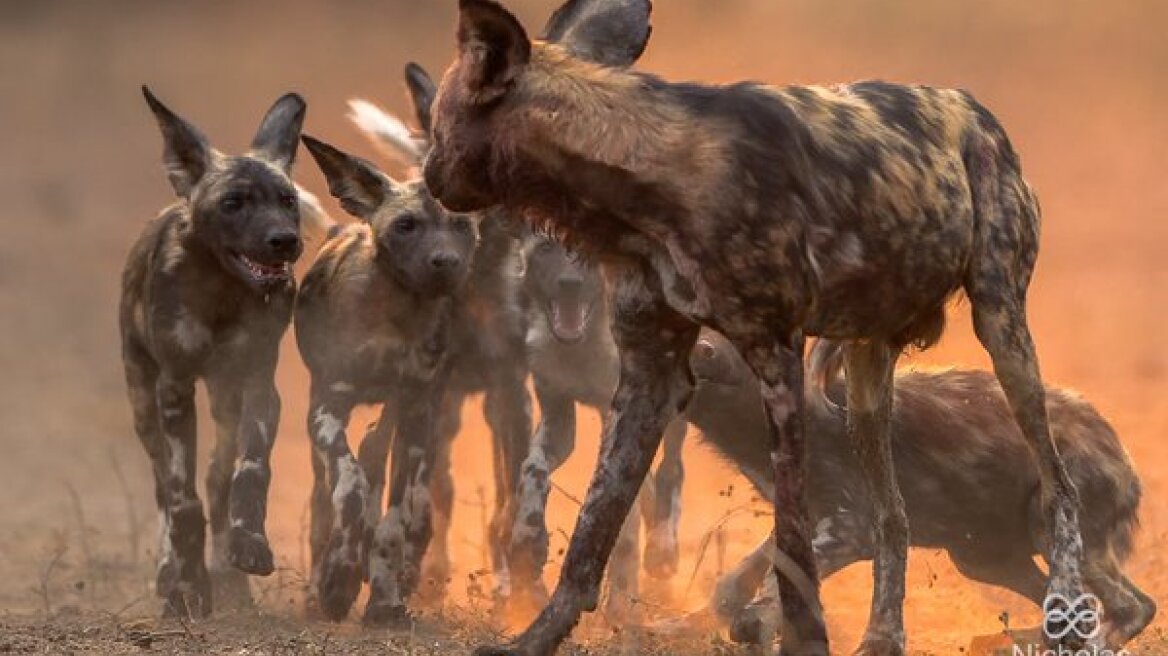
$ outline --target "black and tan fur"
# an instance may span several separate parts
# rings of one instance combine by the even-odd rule
[[[469,393],[486,391],[485,411],[494,441],[497,491],[491,543],[496,579],[505,585],[515,480],[531,431],[529,395],[525,387],[524,324],[520,305],[517,244],[502,217],[491,212],[485,217],[447,212],[430,196],[420,179],[397,183],[368,163],[306,136],[305,143],[328,179],[330,191],[359,222],[335,228],[306,277],[297,302],[295,321],[299,349],[313,376],[308,424],[315,451],[311,533],[314,595],[326,617],[343,619],[358,594],[364,566],[372,589],[363,620],[373,625],[407,621],[406,603],[425,575],[441,593],[449,571],[445,540],[454,501],[449,458],[450,443],[457,431],[462,401]],[[362,403],[383,404],[380,419],[370,429],[354,457],[345,433],[353,406]],[[429,98],[415,94],[419,112],[428,109]],[[387,511],[381,514],[381,500],[388,485]],[[386,459],[392,449],[392,465],[386,481]],[[431,552],[425,572],[421,557]]]
[[[156,593],[165,600],[165,613],[201,617],[211,612],[212,590],[204,554],[206,522],[196,486],[195,382],[201,378],[207,386],[217,436],[206,478],[214,567],[222,578],[217,589],[249,600],[246,574],[269,575],[275,566],[264,528],[270,472],[269,457],[277,431],[281,403],[273,382],[279,343],[291,317],[295,287],[290,268],[300,253],[298,197],[288,174],[294,159],[306,104],[293,93],[278,99],[264,119],[247,154],[231,157],[213,149],[198,130],[177,116],[144,88],[145,97],[162,131],[167,172],[179,200],[148,225],[130,252],[124,271],[119,318],[126,378],[136,431],[151,460],[162,529]]]
[[[889,434],[894,362],[908,345],[927,346],[940,335],[946,300],[961,290],[971,299],[974,326],[1038,464],[1052,540],[1043,550],[1052,566],[1048,590],[1074,600],[1081,590],[1082,542],[1078,528],[1076,491],[1051,440],[1037,359],[1025,316],[1025,297],[1038,248],[1039,209],[1004,130],[993,115],[964,91],[871,82],[825,87],[678,84],[626,69],[647,43],[649,5],[643,0],[571,0],[554,15],[542,41],[530,41],[517,19],[491,0],[460,0],[459,55],[440,85],[433,115],[434,144],[424,170],[433,195],[452,209],[469,211],[498,203],[600,259],[613,274],[613,328],[623,364],[599,464],[551,602],[526,632],[497,653],[545,654],[553,651],[585,610],[595,608],[600,572],[668,422],[684,407],[693,388],[686,358],[703,324],[727,335],[760,380],[773,438],[777,550],[785,654],[824,654],[828,652],[805,497],[806,448],[803,427],[803,349],[807,335],[847,341],[849,427],[874,507],[874,591],[870,620],[858,653],[868,655],[904,653],[903,602],[909,527],[894,475]],[[1080,643],[1072,631],[1063,644]]]
[[[1048,518],[1041,511],[1039,471],[997,382],[991,373],[969,370],[923,370],[899,372],[895,377],[891,437],[895,469],[911,527],[911,546],[945,550],[961,572],[973,580],[1007,588],[1041,606],[1047,578],[1032,559],[1049,538]],[[1103,602],[1106,619],[1100,647],[1116,651],[1141,632],[1156,614],[1156,604],[1126,577],[1121,566],[1131,551],[1141,493],[1140,482],[1128,456],[1110,425],[1086,400],[1071,392],[1048,386],[1046,400],[1053,437],[1083,500],[1084,583]],[[851,450],[846,423],[846,383],[839,374],[838,348],[819,341],[808,358],[806,415],[809,457],[807,496],[817,568],[824,578],[859,560],[871,560],[875,554],[869,527],[874,508],[862,485],[860,466]],[[686,418],[701,430],[702,440],[739,469],[768,500],[773,488],[773,473],[767,466],[767,422],[756,378],[731,345],[721,335],[705,330],[690,360],[698,382]],[[732,634],[755,643],[777,629],[777,608],[772,597],[743,608],[772,567],[763,546],[719,583],[712,608],[732,624]]]
[[[549,538],[545,513],[550,486],[549,478],[574,451],[576,432],[576,403],[606,413],[620,370],[617,349],[611,334],[603,280],[598,269],[570,255],[562,246],[545,236],[532,234],[524,240],[525,265],[524,288],[530,313],[526,346],[541,417],[521,472],[516,523],[512,536],[516,558],[529,555],[535,560],[527,566],[537,581],[546,563]],[[680,512],[680,489],[685,475],[680,453],[687,427],[680,418],[666,429],[660,465],[644,486],[639,502],[646,533],[644,566],[652,577],[666,580],[676,572],[679,552],[677,530]],[[630,514],[608,565],[609,591],[606,614],[613,622],[630,623],[638,594],[639,529],[635,512]]]

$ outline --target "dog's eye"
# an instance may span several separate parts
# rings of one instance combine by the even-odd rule
[[[280,202],[285,208],[294,209],[298,206],[298,198],[296,194],[292,193],[286,193],[281,195]]]
[[[471,221],[465,218],[455,219],[454,226],[455,230],[461,233],[470,233],[472,228]]]
[[[223,197],[220,202],[220,209],[226,213],[233,213],[239,211],[242,207],[244,202],[243,195],[236,193],[232,193]]]
[[[418,223],[415,217],[409,216],[404,216],[396,220],[393,225],[395,231],[401,234],[407,234],[413,232],[417,227]]]

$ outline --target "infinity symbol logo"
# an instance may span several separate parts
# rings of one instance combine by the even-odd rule
[[[1045,635],[1050,639],[1058,640],[1073,632],[1084,640],[1089,640],[1100,634],[1102,627],[1099,616],[1100,601],[1094,594],[1084,593],[1072,601],[1065,596],[1057,593],[1053,593],[1044,598],[1043,609],[1044,619],[1042,628]]]

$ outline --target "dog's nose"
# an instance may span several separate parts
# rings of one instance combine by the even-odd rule
[[[431,255],[430,260],[430,264],[433,269],[441,271],[453,269],[461,263],[461,258],[457,253],[449,251],[441,251]]]
[[[298,250],[300,245],[300,241],[298,236],[295,232],[285,231],[270,234],[267,239],[267,243],[274,253],[282,256],[295,254]]]
[[[700,339],[694,346],[696,354],[699,358],[708,360],[713,359],[716,353],[716,350],[712,343],[704,339]]]

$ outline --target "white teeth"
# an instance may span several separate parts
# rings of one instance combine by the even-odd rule
[[[253,277],[260,280],[267,280],[283,278],[291,274],[291,263],[287,262],[281,264],[277,266],[267,266],[254,261],[242,254],[237,255],[239,260]]]

